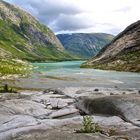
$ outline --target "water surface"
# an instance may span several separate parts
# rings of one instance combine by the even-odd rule
[[[17,83],[16,81],[16,85],[23,87],[30,88],[39,88],[58,87],[78,87],[82,86],[87,87],[114,87],[116,86],[120,88],[139,88],[140,86],[140,75],[139,73],[125,72],[107,71],[105,70],[87,69],[80,68],[80,65],[84,62],[82,61],[64,61],[66,62],[46,63],[33,63],[33,64],[35,68],[34,72],[30,78],[24,79],[20,79]]]

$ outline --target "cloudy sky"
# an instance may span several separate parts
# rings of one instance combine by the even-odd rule
[[[113,34],[117,34],[130,24],[140,19],[140,0],[4,0],[6,1],[19,6],[29,12],[33,15],[40,21],[50,27],[56,34],[61,33],[87,32],[101,32]]]

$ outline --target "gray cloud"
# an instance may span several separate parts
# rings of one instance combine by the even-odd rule
[[[15,4],[20,6],[28,11],[34,15],[38,19],[43,23],[51,27],[55,32],[59,32],[61,30],[74,30],[82,28],[85,28],[89,25],[81,20],[83,19],[80,19],[80,22],[78,21],[79,19],[78,17],[77,19],[75,15],[82,13],[82,12],[79,8],[74,5],[71,4],[67,2],[62,0],[63,1],[53,0],[29,0],[31,1],[26,0],[22,1],[16,0],[6,0],[8,1]]]
[[[81,29],[89,28],[93,26],[93,23],[89,22],[88,23],[86,19],[87,18],[83,19],[83,16],[79,16],[82,14],[77,15],[79,14],[75,15],[69,15],[69,16],[65,14],[61,14],[54,22],[54,24],[52,21],[52,26],[57,32],[62,30],[66,31],[64,30],[69,31],[75,31]]]
[[[64,33],[81,32],[104,32],[108,33],[117,34],[127,26],[132,23],[139,19],[139,7],[139,0],[135,0],[137,1],[132,5],[133,0],[128,0],[132,2],[130,2],[119,0],[113,0],[115,1],[109,0],[104,1],[100,0],[49,0],[4,0],[6,1],[19,6],[26,10],[28,12],[29,12],[39,20],[39,21],[48,26],[56,33],[61,33],[66,32]]]

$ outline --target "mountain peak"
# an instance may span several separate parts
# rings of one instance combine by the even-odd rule
[[[72,34],[58,34],[57,36],[63,45],[66,50],[76,55],[82,56],[83,57],[88,58],[92,56],[97,54],[101,48],[102,48],[112,40],[114,36],[109,34],[101,33],[74,33]]]

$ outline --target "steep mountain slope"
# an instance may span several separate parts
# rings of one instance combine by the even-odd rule
[[[3,1],[0,1],[0,57],[18,58],[20,59],[33,61],[38,60],[38,61],[51,60],[57,60],[72,59],[73,57],[64,51],[64,49],[61,43],[60,42],[51,30],[47,27],[41,24],[32,16],[26,12],[22,10],[17,7],[7,3]]]
[[[97,54],[103,47],[104,46],[108,43],[113,39],[113,36],[109,34],[101,33],[76,33],[72,34],[61,34],[57,35],[57,36],[67,51],[68,51],[72,53],[83,57],[88,58],[92,56]]]
[[[140,72],[140,21],[137,21],[129,26],[122,32],[112,40],[112,42],[104,47],[97,56],[92,58],[88,61],[81,66],[83,67],[89,67],[103,69],[108,69],[122,71],[135,71]]]

